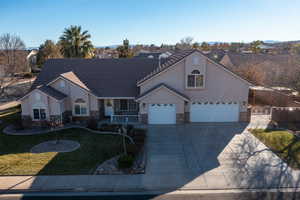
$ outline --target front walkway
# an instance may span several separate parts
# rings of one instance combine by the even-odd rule
[[[254,125],[234,123],[225,123],[221,124],[194,124],[175,126],[149,126],[149,132],[147,146],[147,163],[146,174],[142,175],[101,175],[79,176],[43,176],[33,177],[29,176],[5,177],[0,177],[0,188],[2,191],[25,190],[29,189],[34,190],[44,190],[107,191],[135,191],[156,190],[215,189],[252,188],[298,187],[300,179],[300,173],[287,167],[278,157],[271,152],[253,136],[247,132],[247,128]]]

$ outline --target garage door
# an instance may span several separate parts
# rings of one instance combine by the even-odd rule
[[[196,103],[191,105],[190,116],[190,121],[193,122],[235,122],[239,120],[239,104],[200,104]]]
[[[151,104],[149,105],[148,122],[150,124],[175,124],[176,122],[176,108],[175,104]]]

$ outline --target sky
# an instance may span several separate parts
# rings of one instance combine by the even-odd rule
[[[188,36],[193,37],[195,41],[249,42],[255,40],[274,40],[279,41],[300,40],[300,0],[294,0],[173,0],[53,0],[0,0],[0,34],[7,33],[15,34],[21,37],[27,47],[37,47],[47,39],[57,41],[64,30],[71,25],[81,25],[84,30],[88,30],[91,35],[91,40],[95,46],[104,46],[121,44],[123,39],[128,38],[131,44],[173,44]]]

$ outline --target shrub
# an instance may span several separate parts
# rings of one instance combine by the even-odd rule
[[[119,124],[102,124],[100,128],[101,131],[116,132],[118,132],[120,127],[122,126]]]
[[[21,117],[17,117],[14,121],[13,124],[15,129],[18,130],[23,130],[24,129],[23,122]]]
[[[31,129],[33,124],[32,119],[29,115],[28,117],[24,117],[22,120],[23,127],[26,128]]]
[[[90,118],[88,121],[87,127],[90,129],[95,130],[97,130],[98,126],[98,123],[96,119],[94,118]]]
[[[120,169],[127,169],[131,167],[133,165],[134,161],[134,157],[131,155],[122,155],[118,160],[118,165]]]
[[[138,147],[134,144],[128,144],[127,147],[127,152],[129,155],[136,156],[137,155],[139,151]]]
[[[45,120],[41,120],[43,121],[40,121],[40,127],[43,129],[49,129],[51,126],[49,122]]]
[[[128,125],[126,126],[127,134],[130,135],[131,135],[133,131],[134,126],[132,125]]]

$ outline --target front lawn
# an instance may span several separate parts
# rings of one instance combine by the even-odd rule
[[[298,138],[293,134],[287,131],[283,130],[275,130],[275,131],[260,129],[254,129],[250,132],[255,136],[268,147],[273,151],[282,159],[288,163],[292,168],[300,169],[300,139]]]
[[[101,135],[93,133],[80,129],[70,129],[59,132],[60,139],[65,139],[77,141],[81,144],[80,148],[72,152],[64,153],[47,153],[35,154],[29,153],[32,147],[42,142],[56,139],[56,134],[52,133],[39,135],[27,136],[16,136],[6,135],[2,133],[2,129],[8,124],[14,121],[18,114],[13,112],[5,115],[0,116],[0,120],[4,121],[0,126],[0,175],[51,175],[58,174],[56,175],[69,174],[91,174],[100,163],[122,152],[122,140],[121,136]]]

